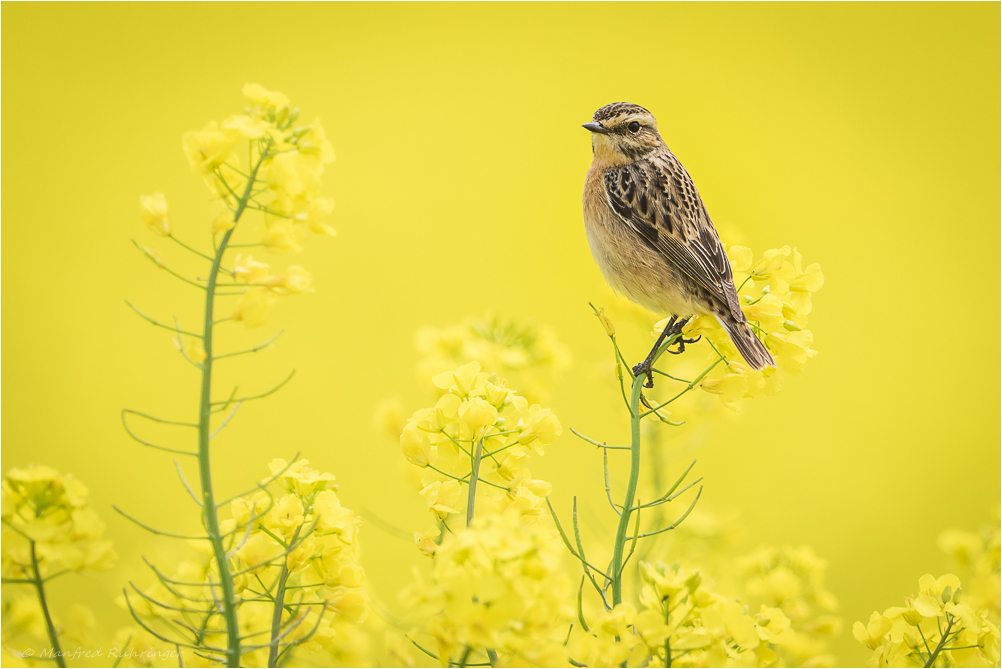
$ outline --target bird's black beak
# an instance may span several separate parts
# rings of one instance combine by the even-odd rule
[[[601,134],[607,134],[611,131],[597,122],[591,122],[582,125],[582,127],[594,133]]]

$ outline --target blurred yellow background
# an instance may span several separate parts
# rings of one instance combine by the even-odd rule
[[[194,417],[197,377],[175,352],[169,337],[130,313],[125,298],[152,314],[194,323],[199,296],[156,270],[128,241],[134,237],[177,259],[184,252],[150,236],[138,217],[139,194],[164,191],[180,238],[207,245],[206,193],[180,151],[180,134],[239,110],[248,80],[287,94],[308,119],[319,114],[338,153],[324,187],[336,200],[334,240],[314,239],[297,261],[314,273],[316,293],[282,302],[255,340],[285,327],[277,349],[230,364],[223,374],[249,391],[268,387],[294,367],[298,376],[277,396],[243,409],[214,452],[217,484],[224,498],[266,474],[268,460],[298,453],[337,475],[344,504],[410,531],[426,529],[430,519],[405,474],[398,446],[373,427],[373,408],[383,397],[400,396],[408,413],[428,403],[415,374],[414,332],[422,325],[444,326],[493,310],[551,325],[575,360],[551,392],[551,405],[564,424],[614,442],[628,438],[627,418],[593,370],[608,361],[608,344],[586,302],[610,300],[584,239],[580,198],[591,142],[580,125],[605,103],[627,99],[653,110],[666,142],[687,166],[724,237],[760,251],[790,243],[823,268],[827,281],[810,320],[819,356],[776,397],[746,402],[738,419],[715,421],[695,451],[707,510],[739,510],[746,543],[808,544],[830,561],[829,582],[848,624],[901,601],[922,573],[948,570],[935,538],[947,526],[975,529],[999,500],[1000,9],[998,4],[531,4],[86,5],[3,4],[3,469],[39,461],[86,481],[122,558],[117,571],[55,583],[55,607],[86,596],[110,631],[128,622],[112,599],[128,579],[149,580],[138,557],[170,552],[109,508],[117,503],[156,525],[186,532],[198,519],[166,456],[131,442],[118,421],[122,406],[182,419]],[[567,433],[533,473],[555,483],[554,500],[565,509],[572,494],[601,493],[601,460]],[[391,604],[420,557],[411,546],[367,523],[362,557],[374,595]],[[835,648],[845,663],[860,663],[868,652],[845,629]],[[640,360],[648,342],[637,339],[629,354]]]

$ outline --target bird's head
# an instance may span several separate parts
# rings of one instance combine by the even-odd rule
[[[596,157],[614,164],[633,162],[663,145],[663,141],[658,132],[656,119],[647,109],[635,104],[624,102],[618,102],[607,105],[596,111],[591,122],[582,126],[593,134],[593,151]]]

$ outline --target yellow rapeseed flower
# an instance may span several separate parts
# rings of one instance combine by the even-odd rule
[[[244,96],[250,99],[256,108],[261,110],[276,111],[288,107],[290,103],[288,98],[284,94],[276,92],[268,91],[258,84],[254,83],[248,83],[243,86],[242,92]]]
[[[163,236],[170,236],[171,232],[171,227],[168,212],[168,205],[164,194],[160,192],[156,192],[151,195],[145,195],[140,197],[140,205],[143,220],[152,231],[157,234]]]
[[[194,171],[207,174],[211,173],[229,159],[235,147],[241,140],[241,135],[238,130],[231,128],[222,128],[214,121],[209,121],[202,131],[192,131],[184,134],[182,141],[183,149]]]
[[[573,613],[570,605],[571,587],[562,567],[562,546],[551,532],[535,525],[526,528],[513,516],[488,515],[477,519],[468,528],[446,535],[435,556],[430,579],[426,584],[419,581],[405,591],[404,596],[422,620],[428,620],[426,628],[435,640],[438,656],[443,665],[459,662],[458,652],[468,645],[474,657],[486,659],[488,650],[495,652],[503,666],[558,666],[567,663],[562,643]]]
[[[867,623],[855,622],[853,629],[854,638],[875,652],[869,662],[875,666],[997,666],[1000,658],[1000,634],[998,626],[990,619],[988,610],[976,610],[968,604],[959,579],[951,573],[937,578],[927,573],[919,579],[919,595],[905,598],[905,607],[892,607],[882,613],[874,612]]]
[[[292,265],[287,268],[284,275],[270,278],[267,282],[268,288],[274,292],[280,294],[299,294],[313,290],[311,286],[312,280],[312,275],[300,266]]]
[[[252,255],[245,256],[241,254],[237,254],[234,259],[233,266],[234,277],[239,280],[245,283],[256,284],[262,284],[270,277],[269,265],[254,260]]]
[[[235,321],[241,322],[248,327],[257,327],[263,325],[267,320],[268,313],[276,298],[271,292],[264,288],[251,288],[242,294],[231,317]]]

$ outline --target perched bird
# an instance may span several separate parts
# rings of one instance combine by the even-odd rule
[[[713,315],[720,322],[747,363],[756,370],[776,365],[768,350],[750,328],[741,310],[730,264],[706,208],[687,171],[669,149],[658,132],[657,121],[647,109],[635,104],[620,102],[601,107],[583,127],[592,133],[593,160],[586,178],[583,200],[585,226],[592,254],[609,284],[634,302],[654,312],[673,316],[671,323],[693,315]],[[650,357],[637,369],[649,375]]]

